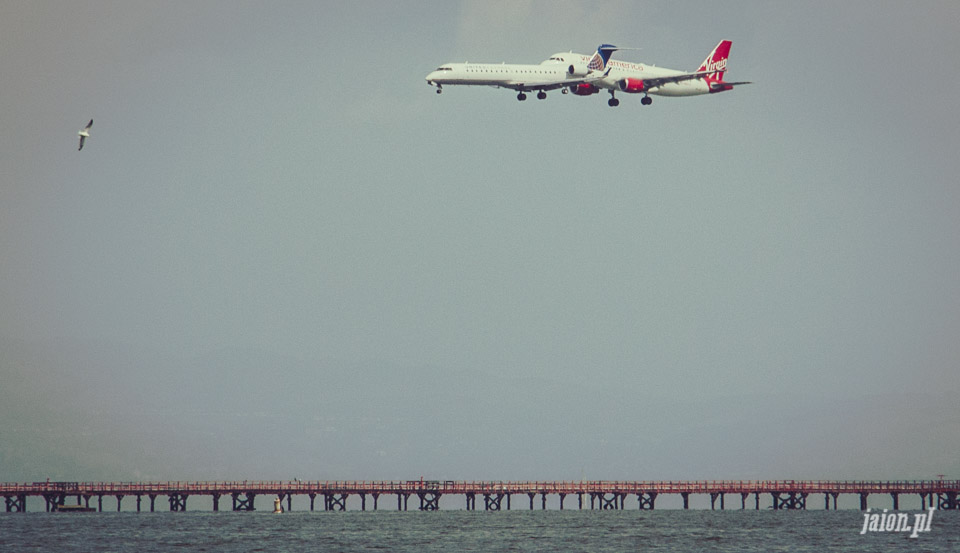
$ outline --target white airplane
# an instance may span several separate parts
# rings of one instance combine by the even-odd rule
[[[546,91],[560,89],[565,95],[570,89],[575,91],[584,86],[592,87],[604,78],[604,72],[611,54],[617,49],[609,45],[601,45],[593,56],[585,56],[571,53],[555,55],[537,65],[513,64],[449,63],[442,65],[426,76],[427,85],[436,86],[437,95],[441,93],[443,85],[477,85],[511,89],[518,92],[517,97],[520,101],[526,100],[526,92],[537,91],[537,99],[546,99]]]
[[[576,95],[586,96],[599,92],[601,88],[609,90],[611,97],[607,103],[612,107],[619,105],[619,100],[614,96],[616,91],[633,94],[642,93],[641,104],[648,105],[654,100],[648,95],[673,96],[690,96],[715,93],[730,90],[737,86],[752,83],[748,82],[727,82],[723,80],[732,41],[722,40],[707,57],[694,73],[668,69],[640,63],[631,63],[614,60],[608,60],[603,78],[571,86],[570,90]],[[564,55],[581,62],[590,58],[581,54],[556,54],[551,59]],[[606,45],[611,53],[618,49],[610,45]]]

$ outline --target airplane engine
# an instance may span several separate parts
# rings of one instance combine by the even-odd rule
[[[572,64],[568,67],[567,72],[569,76],[580,77],[586,76],[589,72],[588,66],[584,65],[576,64]]]
[[[587,83],[581,83],[570,87],[570,90],[573,94],[581,96],[586,96],[594,94],[599,92],[599,89],[595,86],[591,84]]]
[[[625,78],[617,82],[620,90],[627,93],[640,93],[645,91],[645,85],[642,79]]]

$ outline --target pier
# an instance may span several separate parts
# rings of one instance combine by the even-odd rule
[[[267,496],[270,506],[276,498],[291,511],[293,495],[309,497],[310,510],[346,511],[348,497],[360,498],[360,510],[392,508],[393,501],[380,500],[396,498],[396,510],[440,510],[440,497],[461,496],[465,510],[478,510],[477,498],[481,497],[480,508],[489,511],[517,509],[547,509],[547,496],[557,496],[560,509],[620,510],[625,509],[654,510],[658,497],[673,495],[681,497],[684,509],[689,509],[690,495],[709,496],[711,509],[760,509],[762,495],[767,508],[778,510],[807,510],[808,503],[822,497],[825,510],[837,510],[837,497],[847,494],[858,496],[861,510],[867,510],[867,498],[872,495],[888,496],[892,510],[899,510],[901,495],[919,495],[922,509],[959,510],[960,481],[807,481],[799,480],[731,481],[445,481],[420,479],[403,481],[244,481],[222,482],[60,482],[0,483],[0,495],[4,496],[6,512],[27,512],[27,497],[43,497],[48,513],[75,505],[103,512],[105,497],[114,499],[116,511],[120,511],[125,498],[135,502],[136,510],[153,512],[167,504],[170,512],[186,511],[189,497],[206,496],[212,499],[213,510],[255,511],[255,498]],[[158,508],[157,498],[165,497]]]

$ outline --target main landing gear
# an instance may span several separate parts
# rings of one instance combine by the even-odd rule
[[[521,91],[521,92],[518,93],[517,98],[520,101],[524,101],[527,97],[525,93]],[[539,91],[537,94],[537,99],[542,100],[546,98],[546,93],[543,91]]]
[[[615,107],[619,105],[619,100],[614,96],[614,92],[612,89],[610,92],[611,97],[608,101],[608,105],[611,107]],[[645,96],[640,99],[642,105],[649,105],[653,103],[653,99],[647,95],[643,95]]]

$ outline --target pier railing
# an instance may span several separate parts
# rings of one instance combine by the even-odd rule
[[[426,491],[447,494],[484,493],[534,493],[538,494],[615,493],[652,493],[676,494],[802,492],[813,493],[933,493],[960,492],[960,480],[869,481],[797,480],[716,480],[682,481],[455,481],[423,480],[367,481],[284,481],[244,480],[240,481],[199,481],[131,482],[58,482],[0,483],[0,495],[63,493],[70,495],[157,494],[172,492],[190,494],[223,494],[237,492],[302,494],[317,493],[413,493]]]

